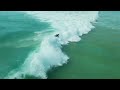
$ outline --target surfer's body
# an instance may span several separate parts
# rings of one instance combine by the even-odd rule
[[[56,34],[55,37],[59,37],[59,34]]]

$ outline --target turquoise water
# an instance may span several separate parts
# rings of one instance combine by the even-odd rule
[[[67,54],[70,58],[67,64],[64,65],[60,67],[54,68],[48,72],[48,79],[57,79],[55,78],[61,79],[65,78],[65,79],[69,78],[69,79],[73,78],[78,79],[85,78],[120,78],[120,69],[119,71],[120,65],[120,55],[119,57],[120,49],[120,12],[118,11],[105,11],[107,12],[101,11],[99,14],[99,19],[98,17],[97,23],[94,24],[95,28],[88,34],[82,36],[82,40],[81,41],[76,43],[75,42],[69,43],[71,44],[66,45],[62,48],[63,52]],[[8,11],[2,12],[1,10],[0,15],[0,78],[3,78],[7,76],[9,72],[20,67],[31,52],[41,43],[41,39],[45,34],[51,33],[49,31],[45,31],[50,29],[50,24],[41,21],[41,22],[33,18],[26,14],[19,12],[6,12]],[[44,35],[42,33],[36,37],[36,33],[34,33],[39,31],[44,32]],[[33,76],[28,76],[25,78],[36,78]]]
[[[57,78],[72,79],[70,78],[77,79],[91,79],[116,78],[120,78],[120,54],[119,56],[120,50],[120,12],[110,11],[112,12],[105,11],[107,12],[100,12],[99,15],[98,21],[95,25],[95,29],[94,29],[88,34],[83,36],[81,41],[77,43],[72,43],[67,46],[64,47],[64,52],[66,52],[70,57],[69,64],[66,65],[62,67],[58,68],[54,71],[51,71],[49,74],[49,78]]]
[[[38,41],[34,41],[32,38],[34,37],[34,32],[36,31],[40,31],[44,30],[49,27],[49,24],[41,22],[41,23],[36,20],[29,17],[22,13],[18,12],[11,12],[13,11],[5,12],[7,11],[3,12],[1,10],[0,15],[0,68],[0,78],[4,78],[8,73],[9,72],[14,69],[20,67],[20,66],[24,61],[27,57],[29,53],[33,50],[38,43]]]

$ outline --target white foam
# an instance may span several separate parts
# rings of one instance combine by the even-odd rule
[[[64,45],[66,43],[68,43],[68,41],[80,41],[80,38],[77,36],[80,36],[84,34],[87,34],[93,27],[91,23],[89,22],[94,22],[96,19],[98,15],[98,12],[96,11],[38,11],[40,12],[36,11],[34,12],[28,11],[27,13],[34,16],[36,18],[42,21],[49,22],[50,22],[52,27],[56,30],[56,32],[60,33],[60,36],[62,37],[60,37],[63,41]]]
[[[91,23],[91,22],[95,22],[98,16],[98,11],[28,11],[24,13],[26,13],[39,20],[45,22],[49,22],[54,30],[54,31],[52,34],[45,36],[40,44],[36,49],[35,51],[31,52],[27,58],[24,63],[20,68],[19,70],[10,72],[8,76],[5,78],[16,78],[14,77],[20,78],[24,78],[20,76],[23,75],[31,75],[42,78],[47,78],[47,74],[46,76],[47,71],[51,69],[53,67],[61,66],[66,63],[69,58],[69,57],[62,52],[61,48],[62,48],[61,44],[67,44],[70,42],[77,42],[81,40],[80,36],[84,35],[82,34],[86,34],[94,27]],[[53,36],[56,34],[58,34],[59,32],[59,38]]]

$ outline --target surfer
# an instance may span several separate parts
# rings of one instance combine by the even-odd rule
[[[55,37],[59,37],[59,34],[56,34]]]

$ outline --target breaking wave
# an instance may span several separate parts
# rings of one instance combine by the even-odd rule
[[[20,79],[25,78],[26,75],[29,75],[45,79],[47,78],[47,74],[46,76],[47,71],[54,67],[62,66],[64,64],[68,62],[69,57],[64,53],[61,51],[62,46],[67,44],[70,42],[77,42],[81,40],[81,36],[84,34],[87,34],[94,26],[91,24],[95,22],[98,16],[98,11],[27,11],[23,13],[25,13],[34,18],[41,21],[50,23],[50,24],[52,28],[52,33],[45,35],[47,34],[42,33],[43,35],[41,43],[37,46],[35,50],[29,54],[25,61],[20,68],[17,69],[10,72],[5,78],[7,78],[11,79],[16,78]],[[55,37],[56,34],[59,34],[59,37]],[[36,32],[37,34],[41,34],[41,32]]]

